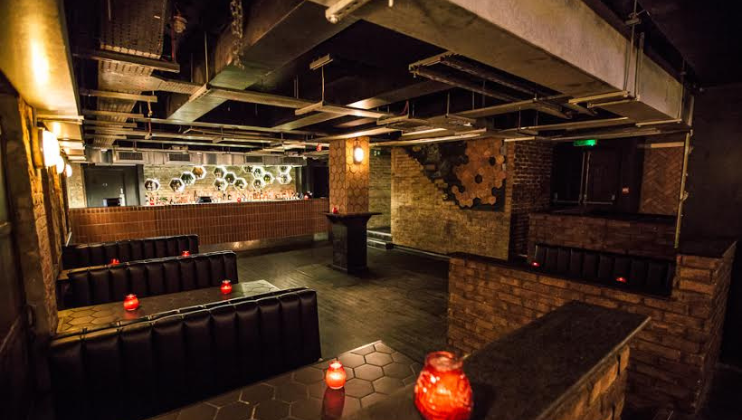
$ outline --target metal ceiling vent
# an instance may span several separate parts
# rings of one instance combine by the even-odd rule
[[[166,163],[170,164],[174,164],[191,163],[191,157],[189,153],[167,153]]]
[[[113,161],[117,163],[144,163],[144,152],[124,151],[116,151],[113,156]]]

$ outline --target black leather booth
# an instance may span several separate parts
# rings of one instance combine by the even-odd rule
[[[51,378],[58,420],[112,419],[127,420],[149,417],[261,379],[317,361],[321,356],[316,291],[304,289],[262,297],[258,296],[181,314],[164,316],[151,321],[139,322],[118,328],[109,328],[86,335],[78,334],[56,339],[51,343],[49,361]]]
[[[582,249],[541,244],[536,244],[533,262],[538,264],[537,270],[548,273],[584,281],[602,283],[635,291],[665,296],[670,296],[675,270],[675,263],[670,260],[664,260],[623,254],[619,254]]]
[[[67,274],[69,283],[69,287],[64,298],[66,308],[85,306],[122,301],[127,294],[133,293],[140,297],[144,297],[186,291],[196,289],[219,286],[223,280],[228,279],[234,283],[238,282],[236,253],[229,251],[198,254],[187,257],[172,257],[139,261],[97,268],[71,270]]]
[[[192,254],[198,253],[199,247],[198,235],[182,235],[176,236],[158,237],[99,243],[77,244],[65,246],[63,250],[63,265],[66,270],[83,267],[95,266],[108,264],[114,257],[121,262],[126,262],[156,258],[179,256],[184,251],[188,250]]]

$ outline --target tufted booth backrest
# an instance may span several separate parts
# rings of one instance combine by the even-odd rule
[[[665,296],[670,294],[675,271],[675,263],[670,260],[665,260],[629,255],[541,244],[536,244],[534,262],[538,263],[538,271],[555,274],[584,281],[604,283],[631,290]]]
[[[308,289],[263,297],[256,296],[236,303],[231,302],[201,310],[135,323],[119,328],[109,328],[86,336],[79,334],[51,341],[49,364],[58,420],[114,419],[129,420],[149,417],[261,379],[317,361],[321,357],[316,292]]]
[[[234,283],[238,282],[236,254],[230,251],[223,251],[193,255],[188,257],[172,257],[132,262],[98,268],[72,270],[68,272],[70,287],[69,293],[65,298],[67,308],[122,301],[127,294],[132,293],[142,297],[180,292],[196,289],[219,286],[223,280],[228,279]]]
[[[77,268],[109,264],[114,257],[121,262],[126,262],[156,258],[179,256],[184,251],[190,251],[191,255],[199,252],[199,242],[198,235],[180,235],[178,236],[157,237],[110,242],[68,245],[63,248],[63,265],[66,270]]]

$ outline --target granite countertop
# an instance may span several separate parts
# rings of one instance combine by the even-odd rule
[[[114,302],[91,306],[80,307],[59,311],[57,334],[66,334],[86,329],[91,330],[108,327],[119,324],[137,321],[148,316],[178,309],[254,296],[267,293],[280,291],[281,289],[264,280],[234,283],[232,294],[222,295],[219,287],[214,287],[199,289],[183,292],[140,298],[140,307],[136,310],[130,312],[123,309],[123,302]]]
[[[524,420],[538,420],[548,417],[560,404],[572,389],[579,387],[606,358],[613,357],[649,321],[648,317],[576,302],[571,302],[476,352],[466,360],[464,368],[474,391],[474,410],[471,419]],[[411,385],[398,391],[389,398],[359,412],[350,418],[356,420],[416,420],[421,418],[413,404],[413,389]]]

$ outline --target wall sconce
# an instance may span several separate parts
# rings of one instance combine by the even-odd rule
[[[46,168],[58,165],[60,158],[61,160],[60,152],[60,148],[58,140],[56,135],[50,131],[42,130],[42,143],[43,163]]]
[[[68,178],[72,177],[73,173],[73,169],[69,163],[65,165],[65,173],[67,177]]]
[[[63,157],[60,155],[58,155],[57,162],[55,166],[57,175],[60,175],[64,173],[66,164]]]
[[[363,148],[360,145],[356,144],[353,149],[353,157],[354,163],[358,164],[362,163],[365,157],[365,152]]]

